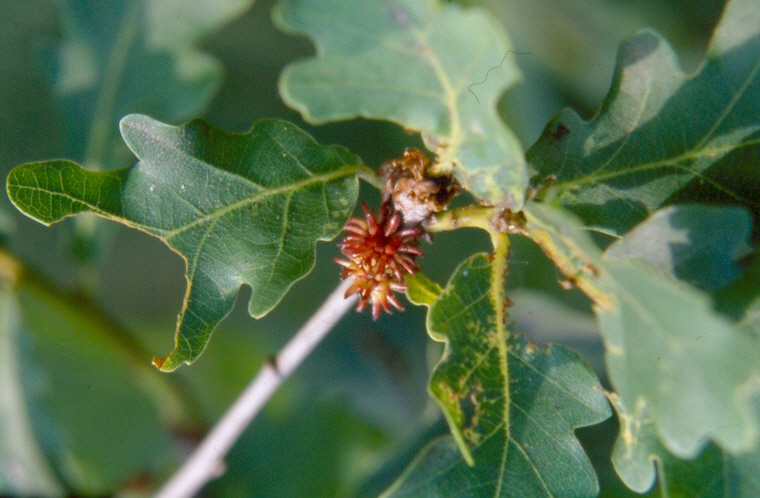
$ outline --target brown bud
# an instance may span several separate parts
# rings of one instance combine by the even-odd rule
[[[395,210],[403,215],[404,223],[408,225],[422,224],[431,214],[441,211],[447,207],[452,197],[458,195],[461,187],[451,174],[437,175],[431,174],[430,161],[420,150],[410,148],[405,151],[403,157],[392,160],[384,165],[380,173],[387,180],[383,192],[383,201],[391,198]]]

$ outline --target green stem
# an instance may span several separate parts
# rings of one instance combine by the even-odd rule
[[[533,240],[552,261],[569,282],[586,294],[595,304],[606,310],[611,309],[611,300],[598,286],[600,270],[593,264],[593,259],[580,248],[570,245],[561,248],[557,243],[558,239],[566,240],[559,234],[554,232],[553,228],[532,215],[528,211],[509,216],[510,212],[504,212],[496,208],[470,205],[436,214],[436,220],[426,228],[432,233],[445,231],[466,227],[481,228],[489,233],[495,248],[497,247],[496,234],[510,233],[523,235]]]
[[[379,190],[383,190],[385,181],[377,175],[375,171],[368,167],[363,165],[358,165],[357,170],[357,174],[360,179],[365,181]]]
[[[437,214],[433,223],[427,225],[427,230],[432,233],[447,231],[459,228],[479,228],[491,233],[493,242],[493,236],[492,232],[499,232],[492,223],[497,210],[493,207],[484,207],[471,205],[442,212]]]
[[[583,250],[566,237],[556,231],[555,228],[526,211],[526,222],[519,232],[532,239],[552,261],[569,282],[574,285],[591,299],[597,306],[606,311],[610,311],[612,306],[610,298],[598,286],[601,271],[595,265],[592,258]],[[564,246],[558,245],[558,240],[563,242]]]

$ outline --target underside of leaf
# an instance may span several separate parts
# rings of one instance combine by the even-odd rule
[[[526,210],[527,223],[525,229],[551,257],[571,282],[586,292],[595,302],[595,310],[604,340],[607,369],[611,383],[626,405],[636,407],[638,402],[646,403],[659,436],[667,450],[681,458],[694,458],[711,439],[732,454],[751,450],[760,436],[760,426],[749,408],[760,395],[760,342],[756,336],[742,329],[714,310],[707,294],[653,268],[646,259],[654,254],[659,260],[685,253],[698,260],[709,250],[709,265],[730,268],[738,236],[747,236],[746,218],[741,211],[726,211],[719,223],[732,224],[725,235],[706,228],[708,207],[669,209],[649,220],[615,244],[602,256],[579,220],[550,206],[529,203]],[[651,231],[663,224],[663,218],[675,223],[657,236]],[[675,274],[688,267],[691,262],[675,259]],[[646,246],[634,242],[649,229]],[[688,213],[700,212],[698,219]],[[712,247],[720,243],[728,247]],[[639,253],[636,248],[647,248]]]
[[[407,129],[421,132],[428,148],[439,156],[439,169],[452,170],[462,185],[476,196],[494,204],[504,203],[515,210],[522,206],[528,180],[521,146],[515,136],[501,120],[496,111],[496,103],[501,94],[520,78],[506,35],[496,22],[479,9],[464,9],[452,3],[441,4],[434,0],[372,0],[357,2],[350,0],[287,0],[279,4],[274,14],[276,23],[288,32],[310,35],[317,47],[317,57],[291,64],[282,72],[280,91],[286,103],[301,112],[307,121],[318,123],[362,117],[394,121]]]
[[[674,456],[663,447],[658,438],[654,422],[645,402],[640,402],[634,411],[629,411],[617,394],[610,394],[609,398],[620,420],[620,433],[613,450],[612,461],[618,474],[627,486],[638,493],[645,493],[652,487],[659,476],[659,487],[664,497],[677,496],[724,496],[749,498],[760,495],[760,449],[734,456],[723,451],[715,444],[708,445],[696,459],[683,460]]]
[[[760,340],[736,327],[724,317],[713,311],[707,296],[695,289],[659,274],[651,268],[633,260],[606,258],[605,267],[612,280],[617,299],[612,312],[596,311],[605,340],[607,365],[611,381],[626,405],[635,407],[638,402],[645,402],[663,444],[672,453],[681,458],[695,458],[710,439],[726,450],[734,454],[751,450],[759,440],[760,425],[751,412],[752,401],[760,398]]]

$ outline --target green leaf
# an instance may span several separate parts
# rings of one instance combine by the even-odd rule
[[[0,288],[0,398],[2,402],[0,406],[0,494],[11,496],[64,496],[64,489],[56,477],[35,435],[30,418],[29,407],[24,394],[22,360],[19,346],[20,338],[24,331],[21,322],[19,304],[11,289],[4,282]]]
[[[420,272],[412,275],[407,275],[404,282],[407,287],[406,295],[408,300],[415,305],[420,305],[431,306],[436,300],[442,291],[441,287],[435,282],[430,279]]]
[[[14,432],[0,431],[1,454],[10,455],[17,463],[11,469],[11,482],[29,472],[38,486],[45,485],[48,491],[17,493],[13,496],[70,494],[80,496],[111,495],[128,481],[137,477],[156,479],[176,463],[174,456],[177,449],[172,444],[173,430],[187,427],[187,405],[172,380],[138,359],[139,353],[130,336],[119,330],[85,300],[58,291],[22,269],[15,274],[12,289],[7,289],[2,316],[14,330],[3,329],[5,343],[0,352],[5,358],[2,364],[5,375],[13,368],[18,372],[13,383],[2,385],[2,411],[22,408],[15,402],[20,394],[23,398],[26,411],[17,411],[12,421]],[[46,471],[42,461],[34,465],[29,459],[31,452],[41,452],[53,472]],[[3,255],[3,270],[7,269],[7,255]]]
[[[431,394],[441,407],[449,425],[467,463],[473,465],[473,460],[468,443],[478,445],[484,437],[496,431],[504,446],[509,433],[509,381],[507,341],[508,335],[504,313],[504,282],[503,271],[505,264],[501,263],[502,273],[492,267],[488,255],[480,253],[464,261],[455,272],[447,286],[431,306],[427,318],[427,329],[434,340],[446,343],[446,349],[431,378],[429,389]],[[465,406],[468,400],[474,405],[472,414],[465,413]]]
[[[92,171],[126,167],[135,160],[118,135],[118,120],[129,113],[145,113],[167,122],[183,122],[206,110],[222,83],[222,66],[216,59],[197,48],[204,38],[248,9],[254,0],[199,0],[178,2],[171,0],[61,0],[57,2],[61,18],[63,40],[54,55],[52,90],[57,98],[64,126],[61,132],[63,147],[46,157],[65,157],[79,162]],[[76,220],[71,245],[72,252],[79,262],[91,265],[106,252],[113,240],[114,232],[91,217],[86,216]]]
[[[752,255],[746,258],[752,262],[744,271],[741,276],[715,295],[716,305],[716,309],[736,320],[742,320],[749,313],[751,308],[756,309],[760,299],[760,253],[756,250]]]
[[[637,411],[646,411],[654,430],[660,433],[667,448],[681,458],[694,458],[708,439],[713,439],[731,453],[749,450],[756,444],[760,425],[757,419],[748,415],[754,399],[760,396],[760,337],[751,333],[752,325],[736,326],[713,310],[713,304],[704,293],[668,278],[672,275],[694,283],[709,291],[723,287],[741,273],[734,262],[738,249],[744,247],[751,230],[750,218],[744,209],[704,206],[673,206],[659,211],[607,249],[605,267],[611,272],[618,288],[618,307],[613,318],[601,311],[597,312],[607,344],[609,373],[626,406],[634,406]],[[660,273],[651,270],[653,265]]]
[[[551,207],[530,203],[526,210],[526,232],[539,243],[566,274],[595,300],[595,310],[605,344],[607,370],[612,384],[626,405],[635,407],[637,402],[646,402],[664,447],[680,458],[694,458],[710,439],[732,454],[754,449],[760,428],[756,418],[751,415],[751,405],[760,394],[760,338],[745,327],[737,327],[723,315],[716,312],[708,295],[655,269],[641,261],[646,255],[628,251],[625,258],[602,257],[577,219]]]
[[[760,143],[760,26],[757,0],[735,0],[729,3],[709,49],[707,61],[696,75],[688,78],[678,66],[675,54],[667,42],[656,33],[644,31],[622,46],[611,90],[598,115],[591,121],[583,121],[577,113],[566,109],[549,122],[540,140],[528,151],[528,160],[535,173],[533,180],[536,185],[550,179],[554,180],[546,193],[546,198],[565,206],[581,216],[588,225],[621,234],[655,210],[677,191],[731,151]]]
[[[715,312],[706,294],[666,276],[635,260],[606,258],[605,268],[611,278],[616,299],[611,310],[596,309],[607,352],[607,365],[610,378],[625,405],[636,407],[640,401],[646,404],[665,447],[679,458],[695,458],[708,441],[713,440],[731,454],[752,450],[758,442],[758,421],[750,414],[752,401],[760,395],[760,341],[748,332],[735,327],[729,320]]]
[[[741,275],[741,270],[736,264],[736,259],[749,248],[748,241],[752,228],[752,222],[749,212],[744,208],[701,205],[669,206],[657,212],[607,249],[607,255],[611,257],[641,259],[661,270],[701,289],[711,292],[721,289]]]
[[[428,312],[428,331],[434,339],[447,342],[445,353],[431,380],[430,391],[443,408],[455,438],[445,438],[432,443],[388,492],[387,496],[550,496],[558,495],[588,496],[599,492],[595,472],[573,433],[575,428],[600,422],[610,416],[610,410],[594,374],[578,356],[562,347],[552,346],[546,352],[522,336],[509,336],[501,314],[503,300],[494,299],[498,287],[503,286],[503,267],[486,254],[476,254],[462,263]],[[461,457],[462,444],[471,455],[475,466],[469,466]]]
[[[597,423],[609,417],[610,412],[595,375],[577,355],[560,346],[551,346],[546,352],[522,336],[512,336],[510,340],[510,372],[513,378],[510,382],[510,437],[507,449],[501,431],[488,435],[473,451],[475,467],[467,466],[452,438],[446,437],[433,442],[417,458],[406,472],[384,496],[392,497],[411,496],[536,496],[594,496],[599,492],[596,474],[572,431],[576,428]]]
[[[340,232],[355,204],[358,191],[357,169],[361,167],[359,158],[339,147],[321,147],[295,126],[275,119],[256,122],[248,134],[233,134],[218,130],[198,119],[182,127],[168,126],[145,116],[131,115],[121,120],[122,135],[141,162],[130,169],[97,173],[87,171],[69,161],[52,161],[22,165],[11,172],[7,181],[10,198],[24,214],[48,224],[86,210],[156,235],[186,260],[187,291],[177,327],[176,347],[166,359],[154,361],[164,370],[174,370],[183,362],[190,363],[202,353],[215,327],[231,310],[239,287],[245,283],[253,289],[248,311],[255,317],[261,317],[274,307],[293,283],[308,273],[314,265],[315,241],[332,239]]]
[[[62,20],[63,40],[56,55],[54,90],[61,102],[61,108],[67,121],[68,149],[64,156],[81,161],[86,167],[96,169],[111,169],[125,166],[131,159],[119,140],[117,124],[119,118],[129,113],[145,113],[170,122],[187,120],[205,109],[221,84],[222,68],[217,60],[196,48],[205,37],[249,8],[254,0],[206,0],[177,2],[169,0],[113,0],[106,2],[95,0],[63,0],[59,2]]]
[[[289,65],[281,76],[280,91],[286,103],[301,112],[307,121],[317,123],[360,117],[391,120],[411,130],[420,131],[427,147],[439,156],[440,170],[451,170],[467,189],[476,196],[496,204],[504,202],[515,210],[522,206],[527,183],[527,174],[521,147],[516,137],[503,123],[496,112],[496,103],[501,94],[521,77],[510,51],[511,45],[499,24],[479,9],[465,9],[450,2],[442,4],[434,0],[353,1],[349,0],[287,0],[279,4],[274,13],[275,22],[286,32],[308,35],[317,46],[317,57]]]
[[[659,473],[661,494],[664,498],[682,496],[727,497],[755,497],[760,495],[760,450],[735,456],[726,453],[714,444],[708,445],[696,459],[690,460],[678,459],[667,451],[659,442],[653,421],[645,403],[638,403],[634,413],[630,412],[618,396],[611,394],[610,398],[620,421],[620,434],[613,450],[612,460],[617,472],[626,485],[636,492],[643,493],[651,488]]]

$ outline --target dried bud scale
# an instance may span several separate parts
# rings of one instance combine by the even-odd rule
[[[401,213],[405,224],[412,225],[423,223],[431,214],[441,211],[447,207],[452,197],[458,195],[460,188],[459,184],[450,174],[440,175],[432,175],[430,160],[419,150],[410,148],[405,151],[403,156],[386,163],[380,172],[386,180],[383,192],[384,201],[390,200],[395,210]]]

